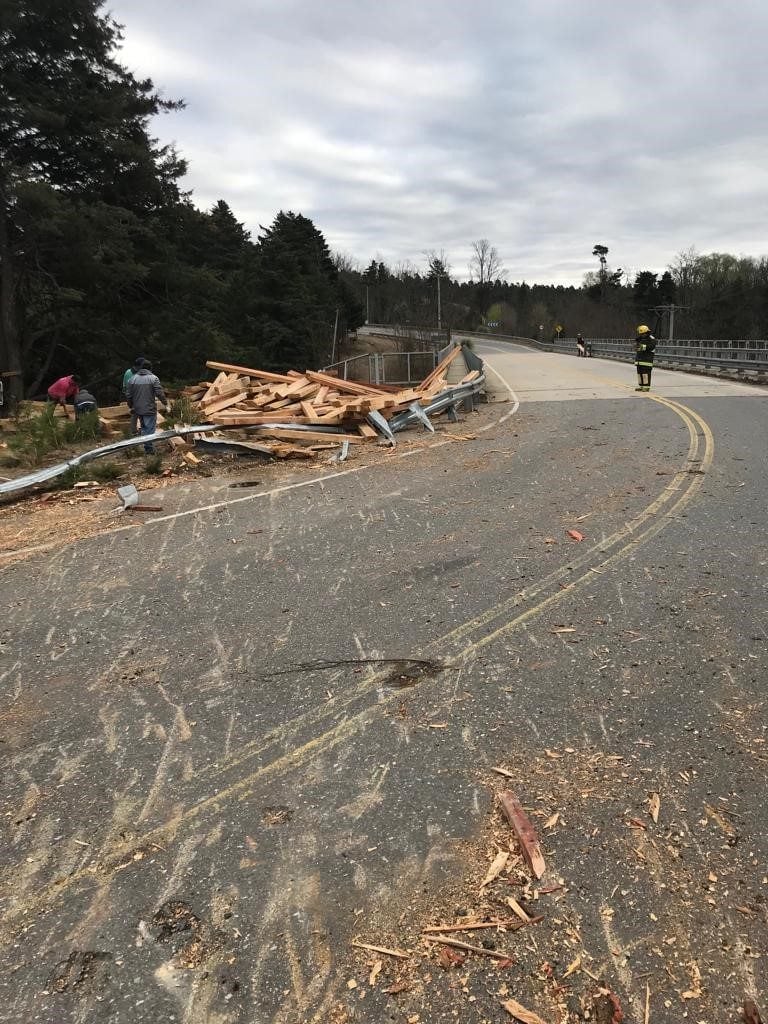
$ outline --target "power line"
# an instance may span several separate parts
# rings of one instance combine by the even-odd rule
[[[670,303],[652,307],[654,311],[662,315],[667,312],[669,319],[668,341],[671,343],[674,337],[674,318],[676,310],[682,310],[691,308],[680,304]]]

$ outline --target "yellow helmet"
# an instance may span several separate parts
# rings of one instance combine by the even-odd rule
[[[651,333],[649,328],[646,324],[642,324],[637,327],[636,333],[639,335],[647,334]]]

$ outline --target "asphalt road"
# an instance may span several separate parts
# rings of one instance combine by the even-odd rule
[[[632,367],[489,344],[481,352],[515,392],[515,401],[468,416],[460,439],[310,477],[229,500],[219,492],[185,492],[176,510],[137,531],[116,532],[37,554],[0,572],[0,760],[4,785],[4,841],[0,858],[0,1020],[11,1022],[413,1022],[510,1020],[501,1002],[512,997],[550,1021],[580,1020],[600,979],[613,989],[628,1021],[738,1021],[741,999],[765,996],[768,952],[766,770],[768,391],[656,370],[652,395],[635,395]],[[499,915],[510,893],[541,921],[514,933],[454,933],[511,955],[453,962],[419,937],[423,927],[469,915]],[[534,887],[512,844],[508,872],[479,891],[488,866],[510,836],[495,807],[495,792],[505,784],[516,790],[541,837],[548,874]],[[411,952],[408,960],[349,946],[353,940]]]

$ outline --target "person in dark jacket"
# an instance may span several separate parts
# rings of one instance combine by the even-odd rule
[[[646,392],[650,391],[651,378],[656,341],[647,325],[642,324],[637,327],[635,343],[636,347],[636,356],[635,360],[638,377],[638,386],[634,389],[637,391]]]
[[[582,335],[580,333],[576,335],[577,352],[577,356],[582,357],[586,357],[586,350]]]
[[[151,363],[145,361],[143,365],[128,382],[126,388],[126,397],[132,414],[138,418],[141,436],[148,436],[156,433],[157,423],[157,401],[164,403],[169,411],[169,406],[165,393],[157,376],[152,372]],[[144,451],[148,454],[155,454],[154,446],[151,442],[144,445]]]
[[[97,411],[97,403],[93,395],[81,385],[79,390],[75,396],[73,402],[76,420],[80,418],[87,413]]]
[[[145,357],[139,356],[134,361],[131,367],[127,368],[123,376],[121,388],[123,396],[127,402],[127,386],[129,382],[139,369],[145,365],[146,361]],[[139,432],[139,425],[137,417],[131,413],[130,424],[130,431],[133,436]]]

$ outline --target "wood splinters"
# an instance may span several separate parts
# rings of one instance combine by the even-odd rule
[[[459,949],[464,950],[495,959],[504,960],[511,960],[513,959],[509,953],[483,947],[479,947],[459,940],[453,939],[446,935],[440,934],[433,935],[422,935],[425,941],[453,947]]]
[[[353,940],[350,944],[355,947],[401,959],[410,959],[410,953],[400,950],[375,945]]]
[[[544,1020],[534,1012],[527,1009],[521,1004],[514,1000],[510,999],[501,1004],[508,1014],[523,1024],[545,1024]]]
[[[514,831],[525,860],[536,879],[541,879],[547,867],[534,829],[519,800],[511,790],[504,790],[499,797],[502,809],[509,823]]]

